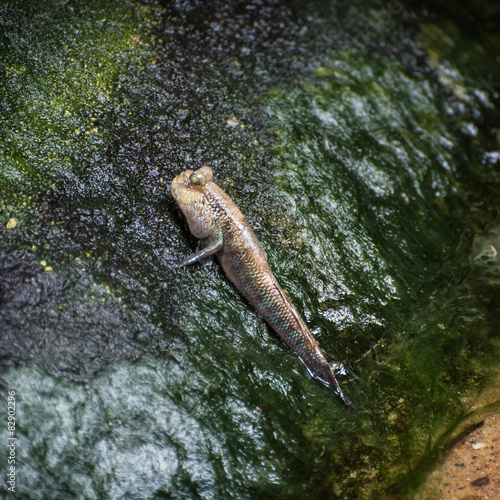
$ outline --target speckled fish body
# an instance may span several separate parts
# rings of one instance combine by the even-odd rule
[[[196,171],[188,170],[174,178],[171,188],[172,194],[186,218],[191,232],[195,237],[200,239],[197,251],[183,261],[182,265],[188,265],[215,253],[226,274],[240,292],[290,349],[297,354],[312,375],[337,393],[348,404],[352,403],[343,393],[332,370],[318,344],[282,288],[274,277],[260,243],[242,213],[231,199],[212,179],[213,173],[209,167],[204,167]]]

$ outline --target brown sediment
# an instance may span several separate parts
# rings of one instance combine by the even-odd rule
[[[448,448],[444,453],[443,460],[429,476],[422,490],[415,496],[415,500],[500,500],[500,375],[494,382],[481,396],[472,409],[474,413],[462,429],[450,443]]]
[[[473,431],[455,445],[445,458],[443,464],[429,476],[428,484],[441,491],[436,495],[431,497],[446,500],[500,500],[500,412],[484,418],[484,425]]]

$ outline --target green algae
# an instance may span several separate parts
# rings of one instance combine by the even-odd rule
[[[405,300],[426,300],[436,284],[446,249],[454,246],[458,221],[451,215],[462,191],[459,181],[453,144],[457,139],[440,117],[436,90],[431,89],[428,81],[409,78],[397,63],[388,64],[369,60],[360,53],[352,52],[338,56],[333,67],[316,72],[317,78],[278,97],[271,91],[263,102],[268,110],[276,138],[277,182],[292,200],[302,228],[300,254],[311,255],[312,265],[306,261],[316,294],[308,312],[318,322],[316,311],[322,311],[324,330],[338,330],[341,303],[350,313],[339,325],[359,336],[358,357],[379,340],[368,331],[387,329],[389,317],[404,306]],[[306,304],[312,299],[299,291],[304,288],[301,282],[296,288],[300,303]],[[281,275],[293,273],[282,257]]]
[[[498,358],[494,327],[498,322],[492,303],[484,300],[484,283],[468,273],[473,236],[485,225],[498,198],[490,195],[477,218],[470,218],[469,208],[485,190],[479,179],[492,183],[495,163],[482,165],[480,147],[469,146],[471,123],[477,129],[474,142],[494,147],[480,116],[497,117],[493,94],[456,62],[456,52],[441,52],[440,45],[451,46],[440,28],[424,27],[420,41],[429,53],[428,66],[452,68],[436,83],[391,58],[374,58],[353,47],[317,58],[298,78],[259,81],[266,63],[254,73],[241,48],[229,57],[220,39],[238,17],[212,18],[206,39],[190,22],[202,13],[188,7],[189,15],[131,2],[51,3],[39,8],[27,2],[23,10],[2,6],[2,22],[8,29],[10,46],[3,45],[2,105],[10,118],[2,126],[2,269],[8,270],[9,292],[2,306],[13,363],[5,367],[4,380],[19,393],[19,491],[28,498],[76,496],[83,498],[378,498],[385,494],[408,494],[416,489],[469,409],[463,395],[474,396],[488,381]],[[296,357],[285,349],[229,284],[217,265],[209,262],[181,272],[176,266],[195,245],[165,187],[176,172],[206,163],[215,168],[217,181],[228,191],[255,227],[277,277],[303,315],[330,359],[342,361],[348,372],[340,381],[361,409],[354,413],[311,378]],[[276,44],[257,49],[282,55],[283,42],[278,35]],[[492,234],[476,239],[475,256]],[[482,59],[475,45],[467,60]],[[496,293],[495,282],[486,281],[490,296]],[[185,48],[200,35],[191,52]],[[6,227],[13,217],[17,227]]]
[[[46,189],[62,178],[75,173],[76,165],[82,170],[96,156],[103,153],[109,138],[109,125],[121,102],[121,79],[126,80],[124,72],[140,73],[140,68],[151,61],[150,34],[155,22],[148,7],[128,3],[114,6],[105,2],[91,2],[85,6],[56,1],[45,4],[41,9],[33,8],[27,2],[25,11],[15,9],[8,2],[2,6],[1,15],[3,27],[10,31],[10,38],[4,38],[2,65],[2,114],[5,118],[2,129],[2,189],[34,194]],[[30,32],[29,40],[24,36]]]
[[[461,225],[462,207],[467,197],[461,180],[478,171],[477,159],[465,153],[457,123],[467,124],[468,112],[456,105],[454,121],[444,113],[439,90],[424,79],[409,77],[398,63],[372,60],[355,51],[339,55],[331,67],[321,66],[315,70],[316,78],[300,86],[271,90],[262,100],[269,114],[275,139],[276,180],[294,204],[291,214],[302,228],[300,249],[291,245],[273,255],[281,266],[279,274],[288,278],[288,290],[306,310],[306,315],[317,328],[324,350],[333,345],[332,358],[356,359],[358,383],[369,397],[380,422],[370,423],[377,429],[375,442],[366,434],[361,441],[384,453],[386,467],[366,474],[373,479],[392,477],[398,485],[393,491],[410,492],[418,485],[457,426],[466,418],[467,408],[461,401],[461,393],[476,392],[489,381],[497,366],[498,351],[494,342],[496,318],[477,325],[478,313],[484,307],[473,293],[444,286],[450,278],[442,266],[468,258],[463,254],[452,257]],[[468,106],[478,106],[490,115],[495,108],[480,82],[462,77],[463,90],[454,97],[462,101],[469,94]],[[304,260],[316,293],[304,288],[297,271],[286,264],[292,255],[292,261]],[[410,302],[417,311],[405,318],[401,314]],[[332,479],[331,490],[340,493],[338,481]],[[389,433],[377,428],[384,421]],[[318,264],[310,265],[308,255]]]

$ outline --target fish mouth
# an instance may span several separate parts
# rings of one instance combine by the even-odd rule
[[[187,182],[193,170],[188,170],[181,173],[174,178],[171,184],[171,191],[172,195],[177,202],[178,199],[179,189],[187,187]]]

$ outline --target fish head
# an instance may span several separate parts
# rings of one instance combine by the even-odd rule
[[[206,195],[209,189],[213,176],[213,170],[209,167],[203,167],[195,171],[191,170],[186,170],[174,178],[171,185],[171,192],[174,198],[187,220],[191,233],[197,238],[203,238],[209,235],[213,227],[214,216],[212,207]]]

